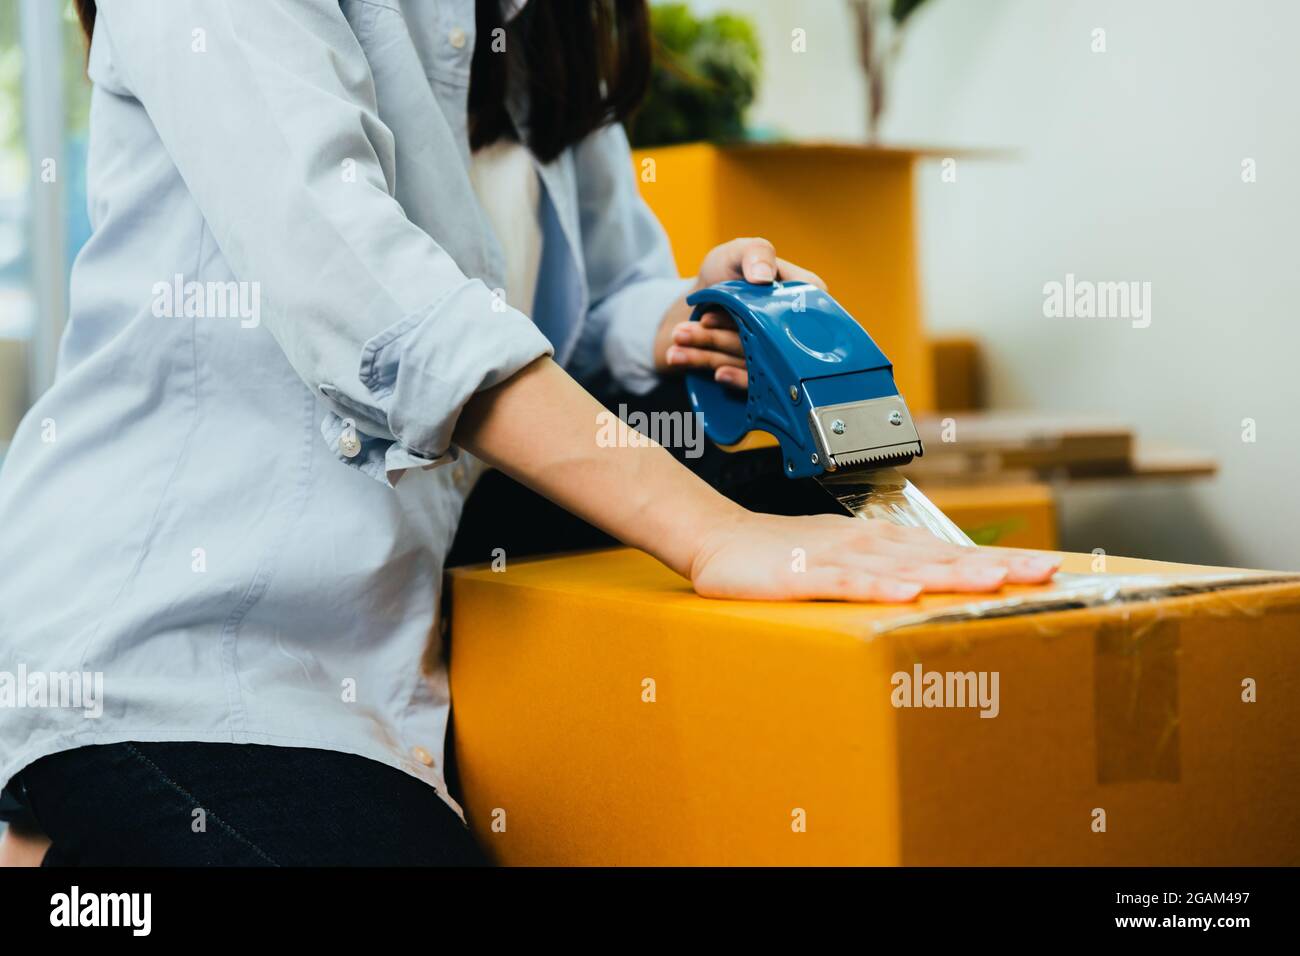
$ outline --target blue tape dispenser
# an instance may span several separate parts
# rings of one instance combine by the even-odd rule
[[[701,417],[706,435],[719,446],[735,445],[753,430],[771,433],[779,443],[787,477],[814,477],[851,514],[925,529],[947,542],[972,547],[974,542],[894,468],[923,455],[923,445],[909,411],[895,384],[892,365],[861,325],[828,294],[811,284],[790,282],[759,285],[730,280],[695,292],[686,301],[694,307],[691,319],[696,322],[707,312],[720,310],[731,316],[740,334],[749,373],[747,392],[716,382],[708,371],[688,373],[687,388],[693,410]]]
[[[755,284],[730,280],[695,292],[687,300],[694,308],[691,318],[697,322],[706,312],[722,310],[736,323],[744,349],[750,378],[747,392],[715,382],[708,371],[690,373],[686,382],[693,410],[701,416],[706,435],[720,445],[734,445],[755,429],[770,433],[779,441],[788,477],[808,477],[860,468],[876,469],[904,464],[923,454],[923,447],[909,411],[894,382],[892,365],[861,325],[827,293],[808,283]]]

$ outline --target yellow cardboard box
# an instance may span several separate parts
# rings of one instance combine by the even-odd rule
[[[1016,588],[995,601],[938,595],[911,607],[711,601],[695,596],[685,581],[638,551],[617,550],[452,572],[452,675],[457,753],[467,812],[489,852],[506,864],[1300,864],[1300,579],[1110,558],[1106,580],[1062,578],[1047,588]],[[1067,556],[1064,571],[1088,573],[1096,558]]]

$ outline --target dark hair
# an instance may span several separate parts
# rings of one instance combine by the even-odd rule
[[[95,0],[74,0],[76,10],[88,42],[92,36],[97,12]]]
[[[646,0],[530,0],[510,23],[504,23],[501,0],[476,0],[476,45],[473,55],[468,103],[470,147],[474,150],[503,138],[519,138],[506,109],[507,88],[512,81],[524,85],[529,106],[527,145],[540,160],[548,162],[601,126],[629,118],[646,93],[651,73],[651,40]],[[93,34],[96,12],[95,0],[74,0],[87,39]],[[505,53],[495,49],[504,38]]]
[[[530,0],[509,24],[502,24],[501,0],[477,0],[476,46],[472,62],[469,104],[471,149],[476,149],[500,138],[517,136],[504,105],[508,81],[525,84],[529,107],[527,145],[541,160],[548,162],[601,126],[628,118],[646,94],[651,73],[651,43],[646,0]],[[496,52],[493,40],[504,37],[507,52]]]

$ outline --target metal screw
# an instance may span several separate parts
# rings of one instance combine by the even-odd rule
[[[841,419],[836,419],[831,424],[831,428],[834,433],[838,435],[844,434],[846,425]]]
[[[811,456],[811,463],[814,465],[818,464],[819,458],[818,454],[814,453]]]
[[[903,418],[900,411],[895,410],[890,413],[888,420],[891,425],[900,426],[903,422]]]
[[[799,400],[799,394],[798,390],[796,386],[790,386],[789,393],[791,400],[797,403]]]

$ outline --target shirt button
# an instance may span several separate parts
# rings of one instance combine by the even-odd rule
[[[457,49],[461,49],[466,45],[467,39],[467,35],[463,29],[456,27],[449,32],[448,41],[453,48]]]
[[[433,757],[429,751],[419,745],[412,749],[412,754],[418,762],[425,766],[431,766],[434,762]]]
[[[353,458],[357,456],[361,449],[361,442],[355,433],[344,433],[340,439],[339,445],[341,453],[348,458]]]

